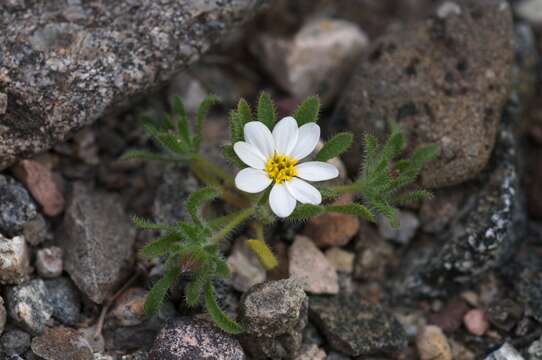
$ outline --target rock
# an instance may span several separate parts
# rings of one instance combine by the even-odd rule
[[[468,305],[462,299],[458,298],[454,298],[449,301],[446,304],[441,310],[436,313],[430,315],[428,319],[428,324],[434,324],[447,333],[452,333],[456,331],[461,325],[464,319],[464,317],[469,310]]]
[[[8,102],[7,94],[3,93],[0,93],[0,115],[4,115],[6,113],[7,107],[7,100]]]
[[[18,355],[24,353],[30,346],[31,337],[28,333],[21,330],[15,327],[13,327],[6,330],[0,338],[1,352],[7,355]]]
[[[0,233],[9,236],[15,236],[21,233],[24,225],[36,217],[37,213],[35,204],[26,190],[22,185],[10,177],[0,175]]]
[[[289,271],[291,278],[296,279],[302,286],[305,291],[317,294],[337,294],[339,290],[338,285],[337,273],[334,267],[308,237],[301,236],[297,236],[289,251]]]
[[[309,313],[311,319],[321,331],[332,348],[348,355],[357,356],[383,352],[392,352],[404,349],[407,345],[407,337],[400,323],[391,315],[378,306],[369,304],[360,300],[356,295],[331,297],[319,296],[311,296]]]
[[[361,229],[358,241],[355,248],[356,250],[353,277],[359,280],[384,280],[387,271],[396,261],[393,247],[381,237],[377,231],[369,224],[365,224]]]
[[[35,279],[23,284],[8,288],[6,295],[6,300],[10,317],[14,320],[24,329],[32,333],[37,334],[41,333],[45,324],[50,318],[53,312],[53,307],[50,301],[50,295],[42,279]]]
[[[441,329],[436,326],[430,325],[423,328],[419,333],[416,340],[417,349],[421,360],[452,360],[453,358],[451,348],[446,337]]]
[[[308,298],[302,288],[292,279],[267,282],[251,287],[242,297],[239,312],[239,319],[246,329],[246,333],[241,339],[245,349],[256,359],[280,359],[292,357],[300,350],[303,331],[308,321]]]
[[[327,358],[325,351],[324,351],[316,345],[314,344],[309,345],[305,344],[301,349],[299,355],[295,357],[295,360],[326,360]]]
[[[328,104],[334,99],[346,80],[353,65],[353,61],[369,43],[368,38],[355,24],[340,19],[316,19],[306,23],[293,38],[287,39],[271,34],[261,34],[253,48],[253,52],[278,85],[291,94],[301,99],[318,93],[324,104]]]
[[[105,348],[109,351],[122,351],[124,352],[135,351],[142,348],[147,349],[151,348],[155,339],[163,324],[158,318],[154,317],[134,326],[122,327],[117,327],[115,326],[104,329]]]
[[[517,15],[531,24],[536,27],[542,27],[542,1],[538,0],[524,0],[516,3],[515,8]]]
[[[186,167],[176,167],[170,166],[165,169],[157,191],[153,206],[153,215],[156,222],[170,225],[174,225],[179,221],[186,218],[188,215],[184,207],[177,205],[185,202],[189,195],[198,188],[197,180],[191,175]]]
[[[434,197],[424,200],[420,212],[420,223],[421,221],[423,231],[432,234],[438,234],[444,231],[451,223],[455,217],[456,217],[465,194],[465,184],[464,184],[453,187],[448,187],[444,189],[437,189],[434,194]]]
[[[479,309],[472,309],[466,313],[463,319],[463,322],[468,331],[473,335],[477,336],[481,336],[487,331],[489,327],[489,323],[483,311]]]
[[[58,215],[63,211],[65,202],[63,192],[63,181],[60,175],[53,173],[50,169],[36,161],[30,160],[22,160],[12,169],[14,174],[27,188],[34,198],[41,206],[44,214],[48,216],[54,216]]]
[[[25,238],[27,243],[33,246],[37,246],[45,240],[48,234],[47,224],[44,218],[40,213],[36,217],[23,225],[23,234]]]
[[[415,235],[420,223],[416,215],[411,212],[405,211],[399,211],[399,216],[400,226],[398,229],[394,229],[390,224],[388,219],[382,216],[378,216],[378,226],[380,234],[386,239],[391,240],[400,244],[407,244]]]
[[[38,250],[36,256],[36,264],[35,262],[36,269],[39,275],[44,278],[52,278],[60,276],[63,270],[63,261],[62,259],[63,253],[61,248],[55,246],[51,247]]]
[[[459,16],[449,11],[446,17],[434,17],[377,39],[360,62],[347,90],[340,103],[334,117],[335,129],[342,129],[346,126],[356,133],[374,133],[384,138],[387,121],[395,121],[404,131],[410,141],[412,149],[423,144],[434,143],[440,147],[439,157],[424,168],[421,174],[423,185],[429,187],[441,187],[461,183],[478,175],[488,162],[495,142],[501,110],[512,88],[513,32],[511,12],[506,2],[498,0],[480,2],[475,0],[454,1],[460,9]],[[353,147],[345,159],[350,170],[358,169],[360,160],[358,147]]]
[[[529,346],[527,350],[527,352],[529,356],[528,360],[538,360],[542,359],[542,338],[539,338],[539,339],[532,342]]]
[[[526,232],[526,214],[523,194],[520,185],[516,155],[519,151],[510,124],[516,120],[505,111],[497,145],[488,167],[478,180],[478,185],[465,194],[465,202],[447,231],[432,239],[423,249],[413,247],[402,258],[406,260],[400,267],[401,271],[393,287],[396,297],[437,296],[445,296],[457,291],[466,285],[475,282],[488,272],[499,268],[509,260],[518,248]]]
[[[244,238],[238,238],[235,242],[231,253],[227,260],[232,275],[231,278],[231,283],[234,288],[240,292],[244,292],[254,285],[264,282],[266,279],[266,272],[253,252],[245,245],[246,239]]]
[[[178,360],[206,359],[221,360],[237,359],[242,360],[247,359],[239,343],[234,337],[219,330],[211,324],[205,321],[187,317],[182,317],[166,325],[159,333],[149,354],[149,360],[161,360],[165,359]],[[201,344],[205,344],[204,348]]]
[[[508,343],[504,343],[499,349],[495,351],[485,358],[485,360],[524,360],[524,359],[518,351]]]
[[[0,335],[3,333],[5,326],[7,318],[6,310],[4,305],[4,301],[2,297],[0,295]]]
[[[326,257],[329,261],[339,272],[343,272],[348,274],[352,273],[353,269],[354,258],[354,254],[348,251],[343,250],[338,247],[333,247],[328,249],[325,253]]]
[[[142,323],[145,319],[145,314],[143,309],[145,301],[147,297],[148,291],[142,288],[136,287],[132,287],[123,292],[116,300],[114,305],[110,311],[108,316],[119,326],[134,326]]]
[[[30,250],[27,245],[23,236],[16,236],[11,239],[3,237],[0,233],[0,283],[5,284],[17,284],[26,280],[31,272],[30,263]]]
[[[70,279],[66,277],[61,277],[49,280],[44,280],[49,294],[49,300],[53,308],[53,314],[52,316],[63,324],[69,326],[75,326],[79,322],[81,309],[81,299],[78,290]]]
[[[351,357],[346,356],[340,353],[333,351],[332,351],[327,355],[326,360],[351,360]]]
[[[105,1],[98,8],[86,3],[53,4],[46,10],[34,3],[25,1],[17,11],[3,11],[0,17],[0,29],[10,29],[2,33],[0,53],[4,54],[0,63],[0,87],[7,96],[8,103],[0,131],[0,168],[4,168],[18,159],[40,152],[63,140],[77,129],[89,124],[123,101],[130,100],[168,79],[179,70],[195,60],[213,44],[222,41],[231,30],[245,23],[269,1],[242,0],[226,2],[213,0],[202,3],[189,1],[161,3],[149,0],[136,3],[124,1]],[[129,50],[137,45],[137,51]]]
[[[76,331],[70,328],[60,326],[48,329],[41,335],[33,338],[31,346],[33,352],[37,355],[47,360],[56,360],[60,359],[71,360],[94,360],[93,352],[89,342]]]
[[[134,252],[135,230],[123,209],[118,197],[108,194],[91,190],[81,183],[75,183],[66,210],[59,238],[59,245],[64,251],[64,266],[78,288],[82,291],[94,302],[100,303],[117,288],[128,275],[134,259]]]
[[[318,247],[339,246],[344,246],[356,235],[359,229],[359,219],[355,216],[336,213],[330,213],[314,217],[309,220],[304,229],[304,234],[311,238]],[[348,194],[342,196],[335,201],[334,204],[343,205],[352,202],[352,196]]]
[[[453,358],[453,359],[470,360],[476,360],[476,357],[474,353],[462,344],[452,339],[449,339],[450,346],[452,350]]]
[[[490,304],[487,310],[487,314],[488,318],[492,325],[496,327],[505,331],[511,331],[521,319],[523,317],[524,311],[523,307],[519,304],[511,299],[505,298],[497,298],[494,302]]]

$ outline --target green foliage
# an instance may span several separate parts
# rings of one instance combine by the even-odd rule
[[[431,196],[430,192],[422,190],[404,194],[399,194],[400,190],[414,182],[425,164],[436,157],[439,149],[433,145],[420,146],[409,158],[396,160],[406,146],[405,137],[396,126],[383,146],[379,146],[377,138],[369,134],[364,137],[364,156],[359,177],[353,185],[354,191],[360,193],[371,209],[385,216],[393,227],[399,227],[398,213],[395,206],[417,201]]]
[[[346,132],[336,134],[333,138],[326,142],[326,143],[316,156],[314,160],[321,161],[326,161],[333,158],[338,156],[345,152],[351,145],[353,141],[353,134]]]
[[[170,287],[176,279],[180,273],[180,267],[172,267],[166,271],[165,275],[161,279],[157,281],[148,294],[146,300],[144,307],[144,310],[147,315],[157,314],[163,302],[167,292]]]
[[[328,205],[325,207],[326,211],[331,212],[341,213],[349,215],[354,215],[372,222],[375,222],[375,217],[373,213],[369,209],[363,205],[356,203],[341,205]]]
[[[306,99],[300,104],[295,113],[294,116],[299,126],[303,125],[310,122],[317,122],[319,117],[320,107],[320,99],[316,96],[311,96]]]
[[[218,192],[214,188],[206,187],[207,188],[202,188],[190,194],[187,200],[186,205],[188,211],[191,216],[194,223],[201,223],[202,220],[198,212],[201,207],[206,203],[214,199],[218,196]]]
[[[241,334],[244,330],[242,326],[229,318],[223,311],[219,306],[217,301],[216,296],[212,282],[209,280],[205,286],[204,296],[206,309],[212,319],[217,326],[226,332],[232,334]]]
[[[137,151],[132,150],[124,154],[120,159],[141,159],[171,161],[189,161],[194,159],[200,149],[204,122],[210,107],[218,102],[218,97],[211,95],[202,101],[197,111],[196,117],[195,130],[196,131],[192,132],[187,114],[184,106],[180,98],[176,96],[171,99],[172,114],[155,120],[145,117],[141,119],[142,126],[147,134],[161,151],[161,153],[156,153],[145,151]],[[172,121],[175,117],[176,122]],[[175,132],[175,125],[177,129]]]
[[[257,109],[257,120],[265,124],[270,130],[272,130],[277,118],[276,111],[275,107],[271,98],[266,92],[262,92],[259,97]]]
[[[288,218],[288,220],[297,221],[305,221],[324,212],[324,208],[320,205],[304,204],[300,204],[296,206],[294,211]]]

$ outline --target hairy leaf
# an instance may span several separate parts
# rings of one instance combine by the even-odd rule
[[[351,146],[353,139],[353,134],[346,132],[336,134],[333,138],[328,141],[318,153],[315,158],[316,161],[326,161],[333,158],[338,156],[345,152]]]
[[[430,191],[424,190],[415,190],[403,194],[397,195],[391,202],[397,205],[404,205],[419,202],[433,197],[433,195]]]
[[[288,220],[301,221],[305,221],[309,219],[314,216],[318,215],[324,212],[324,208],[318,205],[304,204],[299,204],[295,209],[291,215],[287,218]]]
[[[145,313],[150,316],[158,313],[168,290],[175,280],[180,273],[180,269],[178,267],[174,267],[169,269],[165,274],[164,277],[157,281],[148,294],[146,300],[144,307]]]
[[[239,324],[229,318],[218,305],[212,282],[208,281],[205,287],[204,297],[205,301],[205,306],[211,318],[217,326],[227,333],[234,334],[239,334],[243,332],[244,328]]]
[[[143,150],[129,150],[123,154],[120,158],[120,160],[126,160],[137,159],[148,160],[171,161],[187,160],[190,159],[190,156],[183,156],[179,154],[175,154],[174,156],[170,156]]]
[[[219,98],[213,95],[209,95],[201,102],[197,110],[196,121],[196,128],[194,140],[194,146],[197,152],[198,148],[199,149],[203,135],[203,127],[204,121],[211,106],[219,102]]]
[[[180,240],[179,234],[173,233],[169,233],[154,240],[145,245],[141,250],[141,254],[146,257],[155,257],[164,255],[171,249],[171,245],[176,242]]]
[[[255,239],[251,239],[246,241],[248,247],[258,258],[261,264],[266,270],[270,270],[278,266],[278,261],[272,252],[267,245],[263,240]]]
[[[398,154],[399,155],[404,148],[405,144],[405,140],[403,134],[398,130],[390,135],[387,140],[382,149],[381,154],[381,159],[388,162],[395,158]]]
[[[174,96],[171,101],[172,105],[172,109],[178,118],[177,124],[179,133],[181,137],[186,144],[190,144],[191,142],[190,131],[188,121],[188,119],[184,105],[181,100],[179,96]]]
[[[272,131],[274,125],[276,121],[276,112],[275,107],[270,96],[266,92],[262,92],[259,97],[257,109],[257,120],[263,123]]]
[[[242,141],[244,137],[243,131],[243,127],[244,125],[241,120],[239,113],[236,111],[232,110],[229,114],[229,123],[230,127],[231,139],[232,143],[239,142],[237,141]]]
[[[133,217],[132,215],[132,223],[139,228],[149,230],[159,230],[169,232],[173,232],[177,231],[177,228],[170,226],[162,224],[155,223],[149,220],[134,215]]]
[[[311,96],[306,99],[300,104],[295,113],[294,116],[299,126],[311,122],[317,122],[319,117],[320,107],[320,101],[318,96]]]
[[[218,192],[213,188],[209,187],[205,187],[191,193],[188,198],[186,202],[186,207],[193,221],[198,224],[202,222],[199,213],[200,208],[206,203],[214,199],[218,196]]]
[[[356,203],[350,203],[352,204],[338,205],[328,205],[325,207],[327,211],[332,212],[342,213],[344,214],[357,216],[364,219],[372,222],[376,222],[375,216],[368,208],[363,205]]]
[[[246,100],[242,98],[241,98],[238,103],[237,113],[238,113],[242,126],[251,121],[252,121],[252,112],[250,106]]]

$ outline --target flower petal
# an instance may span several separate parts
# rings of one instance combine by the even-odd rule
[[[269,200],[269,204],[271,209],[277,216],[282,218],[288,216],[292,213],[295,208],[296,204],[296,200],[288,191],[284,183],[280,184],[275,184],[272,189],[270,193]]]
[[[257,121],[252,121],[245,124],[244,128],[244,132],[245,140],[249,143],[255,146],[266,159],[269,159],[273,155],[275,146],[272,134],[268,127],[262,123]]]
[[[315,187],[304,181],[298,178],[293,177],[290,181],[285,182],[287,189],[294,198],[301,203],[308,204],[318,205],[322,202],[322,197],[319,191]]]
[[[333,165],[325,162],[315,161],[311,161],[300,164],[295,167],[298,177],[310,181],[322,181],[331,179],[336,178],[339,174],[338,169]]]
[[[237,188],[243,191],[250,193],[256,193],[260,192],[264,190],[270,185],[272,181],[267,175],[264,171],[251,168],[246,168],[238,172],[235,178],[235,183]]]
[[[290,155],[292,157],[297,160],[301,160],[307,156],[313,151],[317,144],[320,138],[320,127],[316,123],[313,122],[302,125],[299,129],[298,138],[297,143]]]
[[[266,159],[255,146],[249,143],[245,142],[236,142],[234,145],[234,150],[238,157],[246,164],[251,167],[256,169],[260,169],[260,170],[264,168],[266,163]]]
[[[274,128],[272,134],[274,139],[275,145],[275,149],[279,154],[286,155],[290,155],[290,153],[296,145],[298,137],[298,126],[296,120],[292,117],[285,117],[278,122]]]

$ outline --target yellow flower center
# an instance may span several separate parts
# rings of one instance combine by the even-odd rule
[[[285,181],[289,181],[293,177],[297,175],[295,168],[297,161],[298,160],[292,159],[287,156],[274,153],[273,157],[269,159],[265,167],[265,171],[266,171],[269,177],[275,181],[275,183],[281,184]]]

